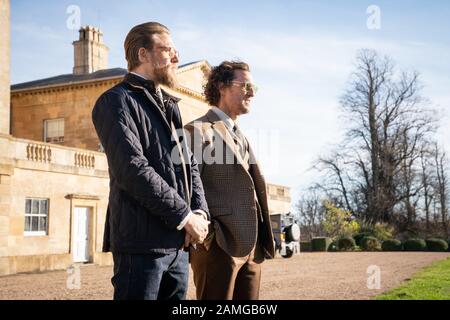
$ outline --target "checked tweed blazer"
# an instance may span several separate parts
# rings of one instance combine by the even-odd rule
[[[218,245],[229,255],[235,257],[243,257],[248,255],[256,244],[258,236],[266,258],[274,258],[274,243],[268,207],[268,198],[265,180],[250,145],[248,152],[248,159],[243,159],[231,134],[224,123],[213,110],[209,110],[205,115],[185,126],[186,133],[189,141],[190,147],[198,163],[201,179],[203,183],[205,194],[211,217],[210,234],[207,239],[211,239],[214,234]],[[205,248],[209,247],[210,242],[205,241]]]

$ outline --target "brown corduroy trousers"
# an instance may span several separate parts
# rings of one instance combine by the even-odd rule
[[[196,295],[198,300],[255,300],[259,299],[260,284],[261,276],[261,264],[264,260],[264,256],[262,248],[258,242],[255,247],[248,256],[242,257],[233,257],[229,255],[218,246],[215,239],[213,239],[208,252],[203,245],[198,245],[196,250],[191,248],[190,255],[190,260],[193,271],[193,276],[196,289]]]

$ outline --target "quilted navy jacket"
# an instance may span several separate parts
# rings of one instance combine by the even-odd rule
[[[143,254],[152,252],[169,253],[181,248],[184,242],[185,231],[175,229],[191,210],[201,209],[208,214],[208,209],[196,161],[187,146],[182,130],[176,135],[174,130],[183,128],[180,112],[177,103],[178,99],[164,92],[165,104],[172,119],[170,123],[150,93],[154,91],[153,83],[128,73],[123,81],[100,96],[92,110],[92,119],[99,138],[107,156],[110,180],[110,189],[108,209],[105,225],[103,251],[137,254]]]

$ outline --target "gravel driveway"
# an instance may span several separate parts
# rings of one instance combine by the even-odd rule
[[[450,253],[380,252],[356,252],[352,253],[303,253],[288,259],[278,258],[266,261],[263,265],[262,284],[260,298],[269,300],[290,299],[369,299],[385,290],[395,287],[419,270],[435,261],[450,257]],[[0,277],[0,299],[111,299],[113,291],[110,281],[112,274],[112,267],[100,267],[93,265],[85,265],[80,267],[81,281],[81,289],[67,289],[67,279],[69,275],[66,271],[57,271],[38,274],[24,274]],[[367,289],[367,268],[372,265],[377,266],[381,269],[381,289]],[[190,276],[188,299],[195,299],[195,289]]]

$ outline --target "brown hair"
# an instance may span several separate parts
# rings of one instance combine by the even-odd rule
[[[165,26],[159,23],[155,22],[148,22],[138,25],[134,26],[129,32],[127,36],[124,43],[125,53],[125,57],[127,61],[129,71],[133,70],[141,64],[139,60],[139,48],[145,48],[151,50],[154,44],[152,35],[165,33],[170,34],[169,29]]]
[[[234,71],[237,70],[250,71],[248,64],[240,61],[223,61],[219,66],[213,67],[208,77],[207,83],[204,87],[204,92],[206,100],[211,105],[217,106],[220,100],[220,93],[219,89],[221,85],[225,86],[229,86],[235,77]]]

